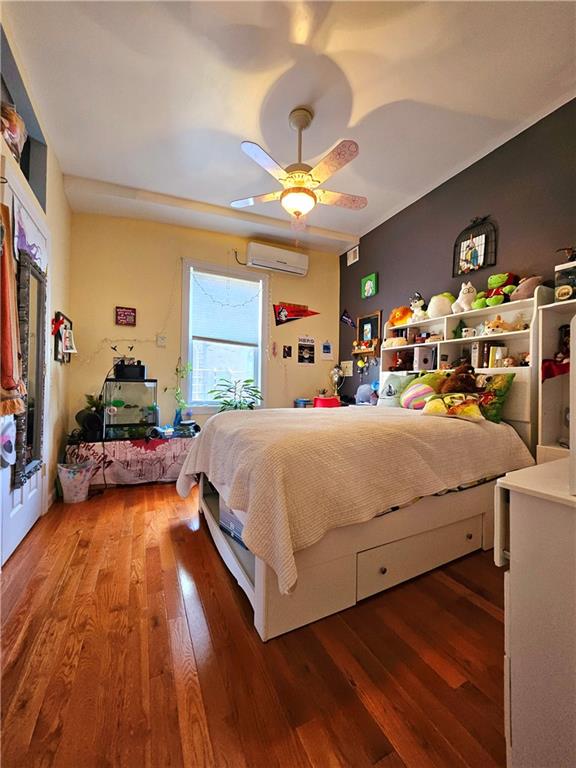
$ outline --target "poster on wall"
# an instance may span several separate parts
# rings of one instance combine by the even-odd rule
[[[361,279],[361,299],[369,298],[375,296],[378,292],[378,273],[374,272],[366,276]]]
[[[281,302],[278,304],[274,304],[273,307],[276,326],[296,320],[320,314],[319,313],[311,309],[306,305],[297,304],[285,302]]]
[[[334,358],[333,350],[333,346],[331,342],[327,340],[321,344],[321,358],[324,360],[333,360]]]
[[[298,352],[297,359],[299,364],[315,364],[315,340],[311,337],[303,336],[298,338]]]
[[[292,357],[292,346],[290,345],[283,345],[283,359],[287,359]]]

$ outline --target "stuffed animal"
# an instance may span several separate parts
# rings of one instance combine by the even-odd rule
[[[469,363],[465,363],[458,366],[453,373],[449,375],[442,385],[440,391],[442,394],[457,393],[477,393],[477,387],[474,373],[474,369]]]
[[[493,274],[488,278],[486,291],[479,292],[472,304],[472,309],[479,309],[487,307],[497,306],[509,300],[519,281],[518,275],[508,272]]]
[[[424,298],[419,292],[415,292],[410,298],[410,308],[412,311],[412,316],[409,322],[414,323],[428,319],[428,315],[426,311],[426,304]]]
[[[510,301],[513,301],[527,299],[533,297],[537,287],[543,283],[544,279],[542,276],[533,276],[521,278],[516,288],[510,295]]]
[[[457,299],[451,306],[452,313],[458,313],[471,310],[472,304],[476,298],[478,292],[470,282],[463,282]]]
[[[393,337],[385,340],[384,343],[384,348],[388,349],[407,345],[407,339],[404,337]]]
[[[405,306],[401,306],[393,309],[390,314],[388,318],[388,324],[392,326],[403,325],[409,323],[412,316],[412,311],[409,307]]]
[[[432,296],[429,302],[427,310],[429,318],[439,318],[452,313],[452,304],[457,300],[450,292],[444,292],[444,293]]]
[[[524,330],[530,326],[523,320],[521,316],[513,323],[508,322],[502,319],[501,315],[497,315],[494,319],[485,322],[484,333],[487,334],[495,334],[513,331]]]

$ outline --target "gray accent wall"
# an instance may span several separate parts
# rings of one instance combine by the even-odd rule
[[[489,275],[495,272],[510,271],[521,275],[540,274],[553,281],[554,266],[560,261],[555,249],[576,244],[576,99],[568,103],[380,225],[360,239],[360,261],[347,268],[345,253],[340,257],[340,313],[345,309],[355,318],[381,309],[384,323],[393,307],[408,304],[410,295],[419,290],[425,298],[450,289],[456,296],[462,280],[452,278],[453,244],[459,233],[474,217],[490,214],[497,223],[499,231],[496,267],[481,270],[470,279],[478,290],[482,290]],[[374,271],[379,274],[379,292],[375,297],[362,300],[360,296],[360,278]],[[351,346],[356,332],[340,323],[340,360],[352,359]],[[342,394],[353,395],[361,381],[356,372],[353,378],[346,378]],[[378,379],[378,368],[373,368],[363,382]]]

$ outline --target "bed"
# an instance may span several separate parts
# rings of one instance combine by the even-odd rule
[[[495,477],[532,464],[532,456],[512,425],[433,417],[402,408],[281,409],[222,413],[209,420],[191,448],[176,486],[183,497],[195,482],[200,482],[200,507],[219,553],[254,607],[254,625],[264,641],[350,606],[360,600],[481,547],[487,550],[493,546],[493,498]],[[245,548],[219,528],[219,515],[230,508],[242,523]]]

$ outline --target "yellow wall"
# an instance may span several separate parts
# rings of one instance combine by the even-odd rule
[[[51,244],[48,271],[49,294],[50,298],[48,308],[48,328],[55,311],[60,311],[67,315],[70,315],[70,258],[71,236],[71,212],[64,192],[63,179],[58,162],[53,153],[49,151],[47,173],[47,206],[46,211]],[[51,348],[54,340],[49,334],[50,383],[45,440],[48,448],[49,464],[49,490],[53,490],[56,473],[56,464],[65,439],[68,423],[69,366],[54,362]]]
[[[183,259],[237,267],[233,253],[234,248],[238,249],[240,260],[245,261],[245,242],[242,238],[147,221],[116,218],[89,214],[74,214],[72,222],[71,312],[78,354],[72,357],[70,388],[70,428],[74,427],[73,416],[83,406],[85,393],[98,393],[105,375],[112,363],[111,344],[118,345],[119,352],[127,353],[127,344],[134,344],[133,354],[147,364],[148,377],[159,379],[159,401],[162,424],[172,420],[174,409],[173,394],[163,392],[163,387],[174,385],[173,370],[180,353],[181,335],[181,265]],[[310,335],[315,338],[317,359],[322,341],[331,340],[337,356],[339,276],[337,256],[313,253],[310,257],[310,270],[306,278],[274,273],[257,273],[270,275],[271,302],[289,301],[308,305],[321,314],[276,328],[269,308],[270,334],[267,357],[268,407],[291,406],[295,397],[314,396],[318,389],[329,386],[328,374],[335,362],[318,360],[314,366],[298,366],[295,355],[298,335]],[[114,309],[116,305],[135,307],[138,311],[136,328],[125,328],[114,325]],[[283,344],[293,345],[293,358],[282,360]],[[166,348],[156,347],[156,335],[159,331],[167,336]],[[273,342],[277,345],[277,357],[273,356]]]

